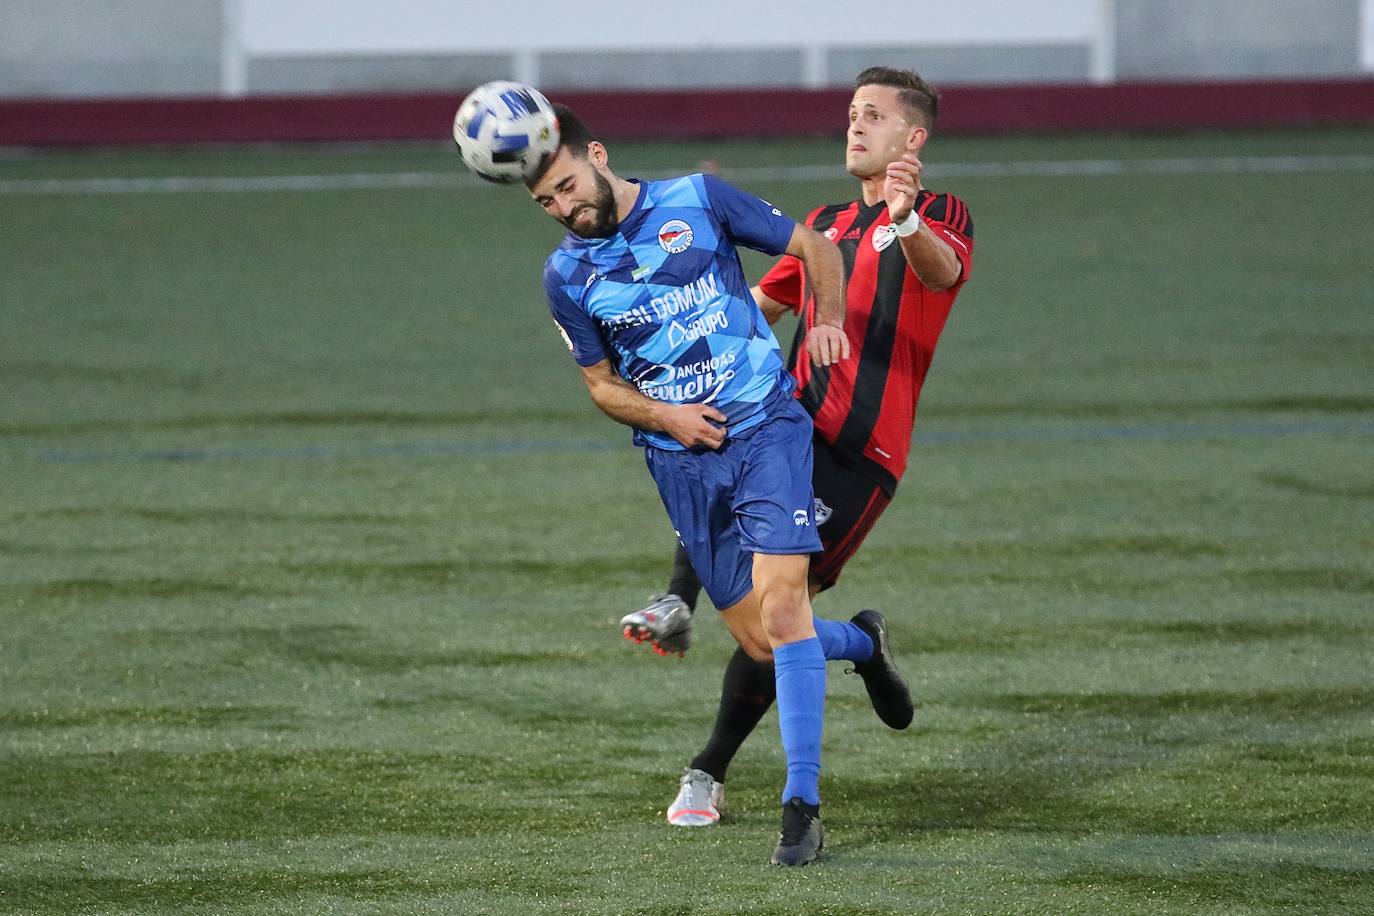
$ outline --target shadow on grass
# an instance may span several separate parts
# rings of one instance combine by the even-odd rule
[[[880,843],[907,843],[925,833],[955,831],[1026,831],[1078,836],[1099,832],[1170,836],[1231,832],[1263,834],[1283,830],[1366,830],[1374,820],[1374,798],[1364,788],[1374,783],[1374,737],[1353,732],[1347,739],[1302,741],[1275,735],[1276,722],[1339,730],[1374,705],[1374,688],[1280,691],[1200,691],[1153,695],[1114,693],[1077,695],[1047,694],[978,697],[971,701],[979,707],[1035,716],[987,736],[954,759],[909,766],[877,776],[840,772],[828,780],[827,801],[854,835],[844,842],[848,850]]]

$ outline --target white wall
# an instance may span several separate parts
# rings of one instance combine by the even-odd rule
[[[1009,80],[1041,78],[1104,81],[1113,79],[1114,0],[966,0],[953,4],[914,3],[900,7],[900,17],[876,6],[860,17],[852,5],[826,0],[688,0],[666,15],[638,0],[598,0],[596,4],[573,6],[565,0],[525,0],[513,9],[498,3],[455,4],[449,0],[395,0],[383,3],[330,0],[225,0],[233,9],[225,42],[225,87],[233,95],[270,80],[347,79],[339,74],[351,70],[355,84],[373,77],[358,74],[361,59],[370,58],[433,71],[438,60],[450,58],[449,72],[459,81],[477,71],[543,85],[546,78],[559,86],[676,86],[683,78],[691,85],[802,85],[818,87],[848,82],[854,56],[872,48],[874,59],[918,48],[947,53],[933,67],[938,77]],[[480,56],[505,55],[506,66],[470,66]],[[1001,66],[994,59],[1003,49],[1013,55]],[[978,57],[981,63],[949,66]],[[336,61],[327,72],[319,64]]]
[[[605,0],[577,5],[564,0],[525,0],[511,7],[500,3],[456,4],[449,0],[392,0],[386,3],[345,3],[338,0],[238,0],[242,5],[242,45],[249,54],[441,53],[449,51],[638,49],[704,47],[789,47],[818,44],[831,45],[953,44],[958,45],[1075,43],[1096,39],[1102,0],[962,0],[956,4],[906,3],[888,9],[878,4],[862,8],[832,0],[801,0],[757,2],[746,0],[686,0],[659,16],[646,16],[643,0]]]
[[[693,69],[689,52],[744,50],[801,53],[801,64],[791,69],[776,58],[761,58],[752,68],[735,58],[704,57],[697,61],[698,78],[710,79],[713,68],[728,70],[742,83],[792,80],[817,88],[834,82],[834,51],[868,48],[947,48],[962,51],[1013,48],[1022,55],[1037,48],[1079,48],[1088,62],[1077,74],[1103,83],[1113,78],[1113,0],[964,0],[955,4],[915,4],[901,8],[904,15],[890,18],[880,6],[859,17],[853,6],[831,0],[689,0],[669,14],[647,15],[643,0],[599,0],[595,4],[573,7],[565,0],[525,0],[515,10],[497,3],[455,4],[448,0],[394,0],[390,3],[343,3],[336,0],[225,0],[236,7],[237,34],[226,35],[226,86],[241,92],[250,59],[261,74],[280,61],[308,71],[309,61],[382,55],[392,58],[503,53],[511,56],[508,76],[532,83],[573,78],[611,81],[623,65],[627,85],[672,85],[682,71]],[[657,52],[665,55],[662,72],[655,74],[644,58]],[[599,52],[630,54],[615,61],[585,56]],[[544,66],[560,53],[574,55]]]

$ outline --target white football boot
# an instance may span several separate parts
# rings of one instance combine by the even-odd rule
[[[720,820],[725,786],[703,770],[688,768],[680,780],[680,788],[677,796],[667,811],[667,820],[671,825],[684,827],[700,827],[714,825]]]

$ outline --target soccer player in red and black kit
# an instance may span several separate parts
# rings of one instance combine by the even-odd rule
[[[815,421],[813,488],[823,552],[811,558],[810,587],[812,596],[832,586],[890,501],[907,463],[920,390],[946,319],[972,265],[973,225],[966,206],[955,196],[923,189],[919,156],[938,115],[938,93],[912,71],[875,66],[858,75],[850,107],[845,167],[861,184],[861,198],[812,210],[805,223],[841,248],[847,277],[846,333],[853,348],[853,358],[824,368],[813,367],[794,341],[790,361],[801,401]],[[719,711],[710,739],[683,775],[678,796],[667,812],[670,824],[702,827],[717,822],[727,765],[774,700],[773,668],[738,650],[727,665]],[[621,620],[625,638],[650,643],[659,654],[681,654],[691,643],[691,616],[700,586],[680,546],[668,594]],[[799,315],[796,341],[802,340],[815,319],[805,269],[797,259],[784,256],[752,291],[771,322],[789,310]],[[909,725],[910,714],[884,720],[895,729]]]

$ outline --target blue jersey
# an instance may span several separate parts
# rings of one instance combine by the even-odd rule
[[[795,386],[774,335],[752,296],[735,248],[737,243],[775,256],[785,250],[796,224],[775,207],[712,176],[697,174],[675,179],[642,183],[634,208],[609,239],[587,239],[570,232],[547,260],[543,280],[550,308],[579,365],[586,367],[609,358],[616,372],[646,396],[669,403],[709,403],[727,416],[727,435],[735,436],[761,423],[780,400],[790,396]],[[676,450],[684,447],[666,433],[635,429],[635,443]]]

